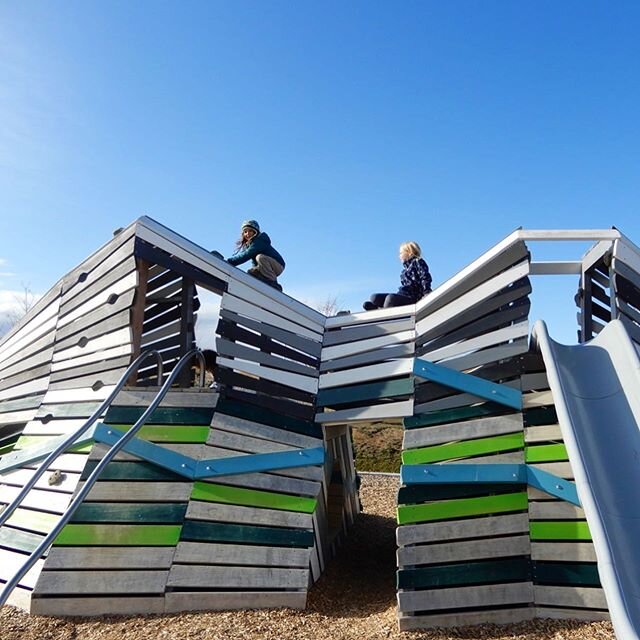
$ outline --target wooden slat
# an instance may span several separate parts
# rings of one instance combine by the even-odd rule
[[[322,347],[321,343],[315,340],[300,336],[292,332],[270,324],[249,318],[221,307],[220,312],[220,319],[244,327],[273,340],[277,341],[304,354],[318,358],[320,357]],[[293,353],[290,357],[285,353],[280,354],[295,359]],[[237,339],[229,336],[225,336],[236,341]],[[239,340],[243,342],[246,340]],[[258,344],[255,346],[262,346]]]
[[[272,567],[293,567],[308,568],[310,553],[309,549],[299,548],[277,547],[247,545],[186,542],[181,540],[176,548],[174,560],[174,566],[178,564],[221,565],[242,566],[242,565]],[[181,572],[188,580],[188,568],[182,567]],[[267,585],[267,588],[273,588],[279,585]],[[214,586],[208,582],[205,586]]]
[[[442,444],[447,442],[492,436],[521,431],[523,427],[522,414],[516,413],[499,416],[481,418],[464,422],[457,422],[431,427],[405,430],[403,437],[403,449],[409,449],[424,446]]]
[[[280,328],[320,343],[322,338],[322,334],[315,330],[302,326],[269,312],[255,307],[251,304],[227,294],[224,294],[222,298],[221,309],[223,309],[243,315],[251,319]]]
[[[245,525],[215,523],[187,520],[182,527],[181,540],[186,541],[217,542],[222,543],[226,542],[270,546],[307,548],[313,544],[313,533],[307,530],[260,526],[260,527]]]
[[[548,586],[534,585],[535,601],[536,605],[548,605],[552,607],[587,607],[597,609],[608,609],[602,588],[584,587],[574,587],[570,588],[554,586]]]
[[[318,373],[317,369],[289,360],[279,357],[226,340],[219,337],[216,341],[216,348],[218,355],[228,357],[242,359],[246,360],[292,373],[313,377],[317,377]]]
[[[454,300],[459,299],[467,292],[480,287],[480,285],[513,266],[520,264],[530,256],[525,244],[515,236],[519,232],[515,232],[502,241],[459,272],[416,305],[417,318],[420,319],[424,316],[432,315],[437,311]]]
[[[320,372],[335,371],[342,369],[347,369],[354,368],[359,366],[392,360],[414,355],[415,347],[413,343],[405,343],[400,345],[379,349],[374,351],[320,363]]]
[[[170,569],[175,551],[173,547],[162,548],[158,547],[151,548],[131,547],[101,547],[98,554],[95,548],[89,547],[53,547],[50,551],[46,561],[46,570],[97,569]]]
[[[399,616],[399,631],[411,631],[435,627],[440,628],[463,627],[475,625],[496,625],[513,624],[533,619],[535,615],[535,609],[525,606],[518,608],[509,608],[505,609],[450,613],[450,614],[440,612],[431,615]]]
[[[355,342],[342,344],[334,346],[324,347],[321,354],[321,360],[324,361],[350,356],[365,352],[396,345],[402,343],[413,341],[415,337],[415,331],[412,329],[405,331],[381,336]]]
[[[136,264],[135,259],[132,254],[133,246],[131,243],[130,247],[122,247],[127,250],[119,257],[123,260],[111,269],[98,274],[99,270],[95,270],[97,280],[93,280],[89,278],[82,284],[83,290],[78,289],[76,294],[67,293],[63,294],[60,309],[60,318],[71,313],[93,298],[97,295],[113,286],[136,270]]]
[[[99,308],[104,304],[108,304],[108,300],[113,296],[119,296],[133,289],[137,286],[137,271],[132,272],[106,289],[102,291],[58,320],[58,326],[61,327],[66,325]]]
[[[140,614],[162,614],[165,608],[163,596],[150,597],[129,595],[125,597],[115,597],[111,595],[107,598],[102,596],[63,598],[50,597],[42,598],[34,597],[31,601],[30,613],[34,615],[51,616],[87,616],[92,617],[104,615],[114,615],[118,616]]]
[[[217,362],[218,366],[223,367],[227,367],[234,370],[249,374],[284,385],[305,391],[314,395],[318,389],[318,382],[316,378],[295,374],[240,360],[233,360],[223,357],[218,357]]]
[[[170,572],[167,586],[175,588],[209,588],[246,589],[250,588],[263,589],[298,589],[307,588],[309,581],[309,574],[308,569],[294,568],[283,568],[271,566],[265,567],[243,567],[237,566],[221,567],[173,564]]]
[[[234,278],[229,281],[227,294],[248,302],[253,305],[292,321],[302,326],[321,334],[324,330],[325,317],[320,313],[289,297],[283,302],[280,295],[276,298],[264,293],[257,288],[251,287]]]
[[[597,559],[593,543],[587,542],[575,542],[563,543],[554,541],[550,543],[546,542],[535,542],[531,544],[531,556],[532,560],[563,562],[596,562]]]
[[[396,418],[400,418],[413,415],[414,410],[413,399],[367,407],[361,407],[336,411],[324,412],[316,415],[316,422],[323,424],[327,424],[358,421],[367,421]]]
[[[411,373],[413,368],[413,359],[405,359],[371,366],[361,367],[355,370],[350,370],[335,372],[331,372],[320,375],[319,384],[320,389],[358,383],[362,383],[372,380],[394,377]]]
[[[113,571],[95,569],[89,572],[79,571],[43,571],[34,590],[35,595],[54,594],[58,596],[64,594],[73,594],[84,595],[89,593],[98,594],[128,594],[163,593],[169,572],[165,570]]]
[[[234,523],[309,529],[312,527],[312,518],[311,514],[273,509],[243,506],[221,503],[203,502],[191,500],[189,503],[186,515],[187,519]],[[190,562],[187,560],[176,560],[182,562]]]
[[[531,545],[527,535],[459,542],[448,542],[440,544],[419,545],[399,548],[397,554],[397,559],[399,567],[466,561],[514,556],[523,556],[529,554]]]
[[[346,327],[336,330],[330,330],[325,333],[323,339],[323,348],[335,345],[354,342],[358,340],[363,340],[415,329],[415,321],[413,317],[409,318],[400,320],[393,320],[377,324],[363,325],[358,325],[354,327]]]
[[[521,323],[491,332],[465,341],[461,343],[454,344],[431,351],[428,347],[420,356],[433,362],[437,362],[441,360],[447,360],[464,354],[473,351],[511,341],[524,336],[528,336],[529,330],[528,322]]]
[[[529,603],[533,601],[533,585],[529,582],[518,582],[518,583],[448,588],[433,590],[398,592],[398,602],[400,611],[405,612],[447,609],[483,607],[521,603]]]
[[[166,594],[165,612],[169,613],[204,610],[208,611],[241,609],[276,608],[282,607],[294,609],[304,609],[306,605],[307,593],[306,590],[289,592],[275,591],[251,591],[247,592],[235,591],[229,592],[217,591],[212,593],[192,592],[172,592]]]

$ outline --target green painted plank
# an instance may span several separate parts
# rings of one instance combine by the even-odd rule
[[[567,451],[564,444],[557,443],[555,444],[529,446],[525,448],[525,462],[530,463],[537,463],[559,461],[565,461],[569,460]]]
[[[67,524],[55,540],[55,544],[61,546],[175,546],[180,538],[181,525],[156,525],[138,524],[134,525],[108,524]]]
[[[104,522],[151,523],[166,524],[183,522],[187,507],[187,503],[169,503],[155,504],[144,503],[140,504],[126,503],[83,503],[78,508],[71,519],[71,523],[95,523]]]
[[[169,425],[145,424],[136,434],[137,438],[159,443],[205,443],[209,433],[209,426],[189,425]],[[107,425],[124,432],[129,431],[133,425],[121,424],[109,424]]]
[[[268,546],[307,547],[314,546],[314,536],[312,530],[292,529],[273,527],[215,523],[187,520],[184,524],[181,537],[181,541],[230,542],[237,543],[256,544]]]
[[[323,436],[322,427],[312,422],[289,416],[283,415],[267,409],[229,399],[220,400],[215,411],[251,421],[271,426],[321,439]]]
[[[554,406],[546,406],[544,407],[539,407],[528,409],[523,412],[524,421],[527,426],[538,426],[556,424],[558,421],[557,415]]]
[[[499,583],[530,580],[530,562],[528,557],[513,557],[506,559],[452,564],[412,569],[401,570],[397,571],[397,588],[402,589],[419,589]]]
[[[423,503],[428,501],[503,494],[526,490],[526,485],[501,483],[471,483],[467,484],[429,484],[404,486],[399,489],[397,503],[403,505]]]
[[[36,549],[45,536],[6,527],[0,529],[0,547],[5,547],[10,549],[23,551],[29,553]]]
[[[532,540],[592,540],[591,535],[586,521],[577,521],[534,521],[530,522],[530,535]]]
[[[448,443],[403,451],[401,460],[405,464],[417,464],[438,462],[455,459],[521,449],[524,448],[524,432],[510,434]]]
[[[99,477],[102,480],[129,480],[138,481],[142,480],[155,481],[174,481],[185,482],[185,477],[147,462],[135,462],[113,461],[108,464]],[[85,480],[98,464],[100,460],[88,460],[82,474],[82,479]]]
[[[185,407],[181,408],[163,407],[158,407],[151,415],[146,423],[161,425],[193,425],[210,426],[215,409],[206,407]],[[108,411],[104,421],[105,424],[120,424],[124,423],[133,424],[139,419],[146,409],[146,407],[111,407]]]
[[[596,563],[545,562],[540,562],[534,561],[532,564],[533,579],[535,584],[562,585],[597,587],[601,586],[599,575]]]
[[[0,447],[0,458],[4,455],[12,451],[13,451],[16,441],[14,441],[10,443]]]
[[[50,436],[21,436],[15,446],[14,450],[24,450],[30,447],[41,446],[46,444],[48,440],[56,439],[57,440],[59,436],[53,438]],[[89,443],[80,445],[72,446],[67,449],[68,452],[79,453],[90,453],[93,443]]]
[[[318,501],[313,498],[295,496],[284,494],[256,490],[203,482],[194,482],[191,499],[239,505],[269,508],[307,513],[314,513]]]
[[[317,397],[317,406],[328,406],[359,402],[374,399],[410,395],[414,392],[414,379],[411,377],[401,379],[364,384],[335,388],[323,389],[319,390]]]
[[[425,413],[410,417],[404,419],[404,428],[409,429],[456,422],[473,419],[485,416],[495,416],[513,413],[513,410],[496,403],[488,402],[483,404],[467,407]]]
[[[397,509],[397,524],[403,524],[452,519],[462,518],[470,516],[522,511],[528,509],[528,500],[526,491],[500,495],[434,502],[426,504],[405,506],[400,504]]]

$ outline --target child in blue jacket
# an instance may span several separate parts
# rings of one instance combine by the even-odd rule
[[[418,243],[412,241],[400,244],[399,257],[404,266],[400,276],[401,286],[396,293],[375,293],[363,304],[363,308],[368,311],[380,308],[385,308],[411,304],[414,304],[431,291],[432,278],[427,264],[421,256],[421,250]]]
[[[271,244],[271,240],[265,232],[261,232],[258,222],[254,220],[247,220],[242,225],[240,238],[236,244],[237,248],[235,253],[226,261],[230,264],[236,266],[252,259],[253,266],[246,271],[248,273],[282,292],[281,287],[276,278],[282,273],[285,267],[285,262],[281,255]]]

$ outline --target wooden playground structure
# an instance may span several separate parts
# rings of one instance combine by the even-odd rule
[[[599,549],[594,546],[556,409],[559,399],[547,376],[549,363],[530,340],[530,297],[534,278],[572,273],[579,281],[577,298],[579,341],[587,343],[615,320],[640,350],[640,250],[616,229],[575,231],[515,231],[415,305],[329,318],[248,275],[146,216],[129,225],[54,286],[0,344],[0,598],[39,615],[94,615],[305,606],[307,594],[345,537],[360,510],[350,429],[355,422],[401,421],[405,429],[397,513],[398,619],[401,630],[491,622],[504,623],[540,617],[607,619],[610,612],[598,571]],[[216,338],[217,368],[215,390],[193,380],[197,286],[221,296]],[[539,262],[532,258],[533,243],[576,240],[593,245],[578,261]]]

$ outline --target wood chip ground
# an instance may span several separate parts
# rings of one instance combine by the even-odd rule
[[[195,613],[161,616],[139,616],[122,618],[71,619],[35,617],[8,606],[0,610],[0,639],[5,640],[231,640],[371,640],[400,638],[411,640],[491,639],[496,640],[615,640],[612,626],[609,622],[586,623],[567,621],[537,620],[522,624],[498,627],[491,625],[455,629],[401,633],[397,630],[395,600],[395,501],[398,484],[396,477],[364,475],[360,494],[364,509],[350,538],[310,593],[307,610],[303,611],[273,610],[209,613]]]

